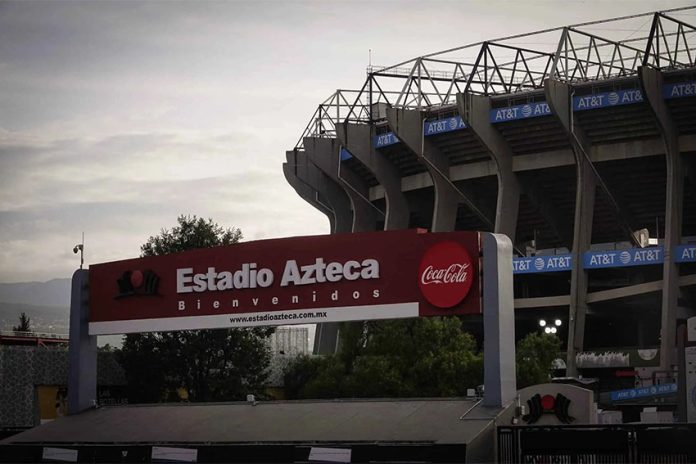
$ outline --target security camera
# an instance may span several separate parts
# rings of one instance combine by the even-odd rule
[[[76,254],[83,249],[83,245],[81,244],[77,244],[73,249],[74,254]]]

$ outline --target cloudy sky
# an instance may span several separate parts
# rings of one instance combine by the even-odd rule
[[[373,64],[388,65],[431,52],[501,36],[592,20],[690,5],[689,1],[628,0],[598,1],[326,1],[132,2],[0,1],[0,283],[69,277],[80,261],[71,251],[84,231],[87,264],[138,256],[141,243],[164,227],[171,227],[180,213],[209,217],[222,225],[242,228],[246,240],[328,232],[328,220],[301,200],[283,179],[282,168],[286,149],[292,149],[317,105],[336,89],[362,86],[370,48]]]

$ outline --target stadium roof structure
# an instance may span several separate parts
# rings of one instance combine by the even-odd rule
[[[526,92],[543,89],[544,81],[549,78],[575,84],[604,79],[636,76],[639,66],[647,66],[662,70],[686,69],[696,66],[696,27],[686,21],[696,10],[693,6],[581,23],[484,41],[436,52],[388,66],[368,66],[366,80],[358,90],[338,89],[319,104],[294,148],[302,149],[304,137],[336,137],[336,125],[345,121],[365,123],[378,122],[384,118],[375,105],[384,104],[393,107],[437,112],[456,105],[456,93],[471,93],[489,96],[506,95],[510,97]]]
[[[328,217],[333,232],[424,228],[434,232],[461,230],[491,231],[509,236],[515,249],[515,302],[518,336],[538,329],[538,317],[561,317],[566,321],[561,338],[568,343],[568,375],[577,375],[574,356],[587,348],[631,347],[660,348],[660,367],[669,370],[674,363],[676,321],[696,314],[696,142],[696,13],[695,6],[589,22],[494,39],[437,52],[385,67],[369,66],[366,79],[356,90],[339,89],[320,103],[293,149],[286,152],[285,177],[301,197]],[[335,339],[335,333],[321,327],[314,343]],[[650,264],[642,259],[646,252],[655,258]]]

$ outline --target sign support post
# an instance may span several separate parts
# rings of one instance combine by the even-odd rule
[[[516,382],[514,308],[512,261],[512,243],[505,234],[482,233],[483,273],[483,314],[484,336],[484,387],[483,406],[504,407],[516,397],[517,391]]]
[[[79,269],[73,275],[72,280],[70,318],[69,365],[68,392],[68,415],[76,414],[94,406],[97,396],[97,337],[89,335],[88,329],[89,317],[89,270]]]

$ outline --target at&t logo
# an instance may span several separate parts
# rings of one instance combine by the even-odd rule
[[[470,289],[473,281],[472,262],[468,253],[459,243],[450,241],[437,244],[432,247],[425,253],[419,268],[419,287],[426,300],[436,307],[443,308],[451,308],[463,301]]]

